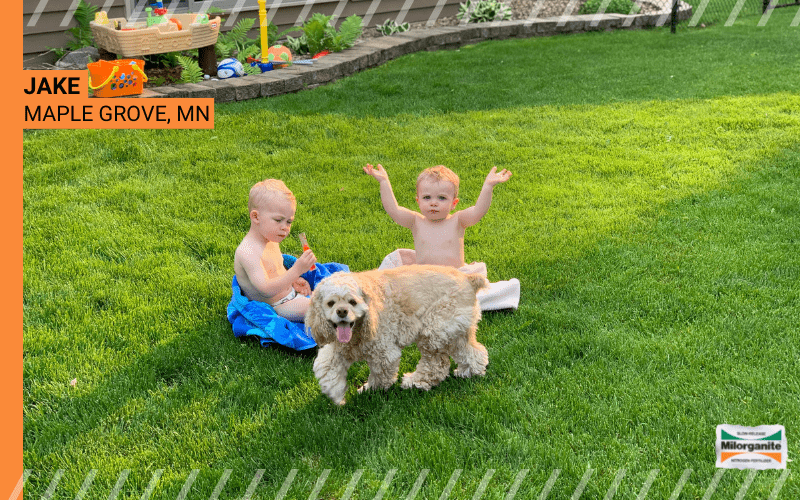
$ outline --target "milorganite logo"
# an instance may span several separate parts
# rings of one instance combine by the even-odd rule
[[[784,426],[780,425],[769,425],[750,427],[722,424],[717,426],[716,437],[716,452],[717,458],[716,467],[721,468],[748,469],[785,469],[787,458],[787,443]]]

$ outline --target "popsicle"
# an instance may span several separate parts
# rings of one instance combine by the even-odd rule
[[[306,238],[305,233],[299,233],[298,237],[302,245],[303,252],[310,249]],[[309,269],[313,270],[317,269],[315,264]]]

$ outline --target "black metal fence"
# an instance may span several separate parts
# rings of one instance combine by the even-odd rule
[[[788,4],[785,0],[682,0],[692,6],[692,15],[688,21],[688,26],[695,26],[722,23],[728,25],[733,24],[737,18],[747,16],[762,15],[770,9],[800,5],[800,0]],[[673,31],[677,21],[672,21]]]
[[[693,8],[692,16],[689,21],[689,26],[697,26],[703,24],[716,24],[720,23],[731,24],[740,16],[753,15],[762,13],[762,8],[763,0],[689,0],[688,3],[692,4]]]

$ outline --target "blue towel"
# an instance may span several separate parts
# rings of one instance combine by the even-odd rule
[[[300,351],[316,347],[316,343],[307,332],[303,323],[294,323],[278,315],[270,305],[262,302],[250,300],[242,294],[236,276],[232,280],[232,298],[227,307],[227,316],[236,338],[246,335],[258,337],[262,346],[276,343],[295,350]],[[328,263],[324,264],[316,263],[316,269],[302,275],[308,282],[313,290],[322,279],[338,271],[349,272],[349,266],[337,263]],[[284,267],[289,269],[297,259],[293,256],[284,254]]]

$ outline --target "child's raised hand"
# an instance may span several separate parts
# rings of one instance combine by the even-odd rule
[[[368,164],[363,168],[365,173],[371,176],[380,182],[380,181],[384,180],[388,180],[388,174],[383,167],[379,164],[374,167],[370,164]]]
[[[309,249],[309,250],[304,251],[302,255],[298,257],[293,267],[297,267],[301,274],[302,274],[310,270],[313,265],[317,262],[313,251]]]
[[[512,173],[504,168],[501,172],[497,172],[497,168],[496,166],[491,169],[490,173],[486,176],[485,184],[493,187],[498,184],[508,181],[512,175]]]

